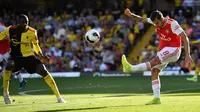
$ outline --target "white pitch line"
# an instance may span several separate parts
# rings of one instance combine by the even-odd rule
[[[199,90],[200,88],[200,87],[195,87],[197,88],[185,88],[173,90],[169,90],[161,92],[162,93],[168,93],[177,92],[189,90]]]
[[[125,85],[116,85],[114,86],[86,86],[78,87],[74,87],[60,88],[62,89],[66,89],[71,90],[76,89],[80,89],[87,88],[85,89],[90,88],[109,88],[118,87],[122,87]],[[30,94],[26,94],[28,93],[37,92],[51,90],[49,89],[37,89],[35,90],[31,90],[20,92],[17,94],[24,96],[33,96]],[[195,87],[197,88],[184,88],[172,90],[163,91],[160,93],[168,93],[177,92],[189,90],[196,90],[200,89],[200,87]],[[147,94],[142,94],[145,95],[149,95],[154,93],[145,93]]]
[[[81,89],[85,88],[83,89],[96,88],[108,88],[121,87],[125,85],[115,85],[113,86],[87,86],[77,87],[73,87],[61,88],[61,90],[65,89],[70,90],[77,89]],[[34,90],[31,90],[20,92],[17,94],[24,96],[33,96],[30,94],[26,94],[28,93],[37,92],[51,90],[49,89],[38,89]]]

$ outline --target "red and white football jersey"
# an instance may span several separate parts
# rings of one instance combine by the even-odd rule
[[[178,23],[178,22],[171,18],[167,17],[166,16],[167,21],[165,25],[162,27],[164,28],[160,28],[156,27],[157,32],[159,36],[160,45],[159,46],[159,50],[161,50],[165,47],[181,47],[181,37],[178,35],[180,34],[184,31],[180,26]],[[150,23],[154,23],[152,21],[148,19],[149,24]]]
[[[10,51],[10,41],[8,40],[1,40],[0,43],[0,54],[4,54]],[[6,26],[0,23],[0,32],[4,31],[6,28]]]

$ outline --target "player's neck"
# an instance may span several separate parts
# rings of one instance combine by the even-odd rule
[[[27,32],[29,28],[29,26],[26,26],[25,29],[24,33],[25,32]]]
[[[164,20],[162,28],[167,24],[167,18],[162,18],[164,19],[163,22]]]
[[[29,26],[24,27],[26,28],[19,27],[20,31],[23,32],[27,32],[29,28]]]

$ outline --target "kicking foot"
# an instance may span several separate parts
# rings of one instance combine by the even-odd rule
[[[24,80],[20,83],[20,89],[19,87],[20,90],[24,89],[27,82],[28,81]]]
[[[62,97],[58,97],[60,98],[57,98],[58,103],[66,103],[66,102]]]
[[[11,100],[9,93],[3,93],[4,97],[4,103],[7,104],[11,104],[12,103]]]
[[[126,56],[123,54],[121,59],[123,67],[123,72],[127,73],[132,72],[132,65],[126,60]]]
[[[150,101],[144,105],[152,105],[157,104],[161,104],[160,98],[155,98],[151,101]]]
[[[197,82],[198,80],[198,78],[194,76],[195,77],[187,78],[188,81]]]

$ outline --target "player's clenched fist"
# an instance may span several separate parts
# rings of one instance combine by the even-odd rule
[[[131,11],[127,8],[124,12],[127,16],[131,16]]]

